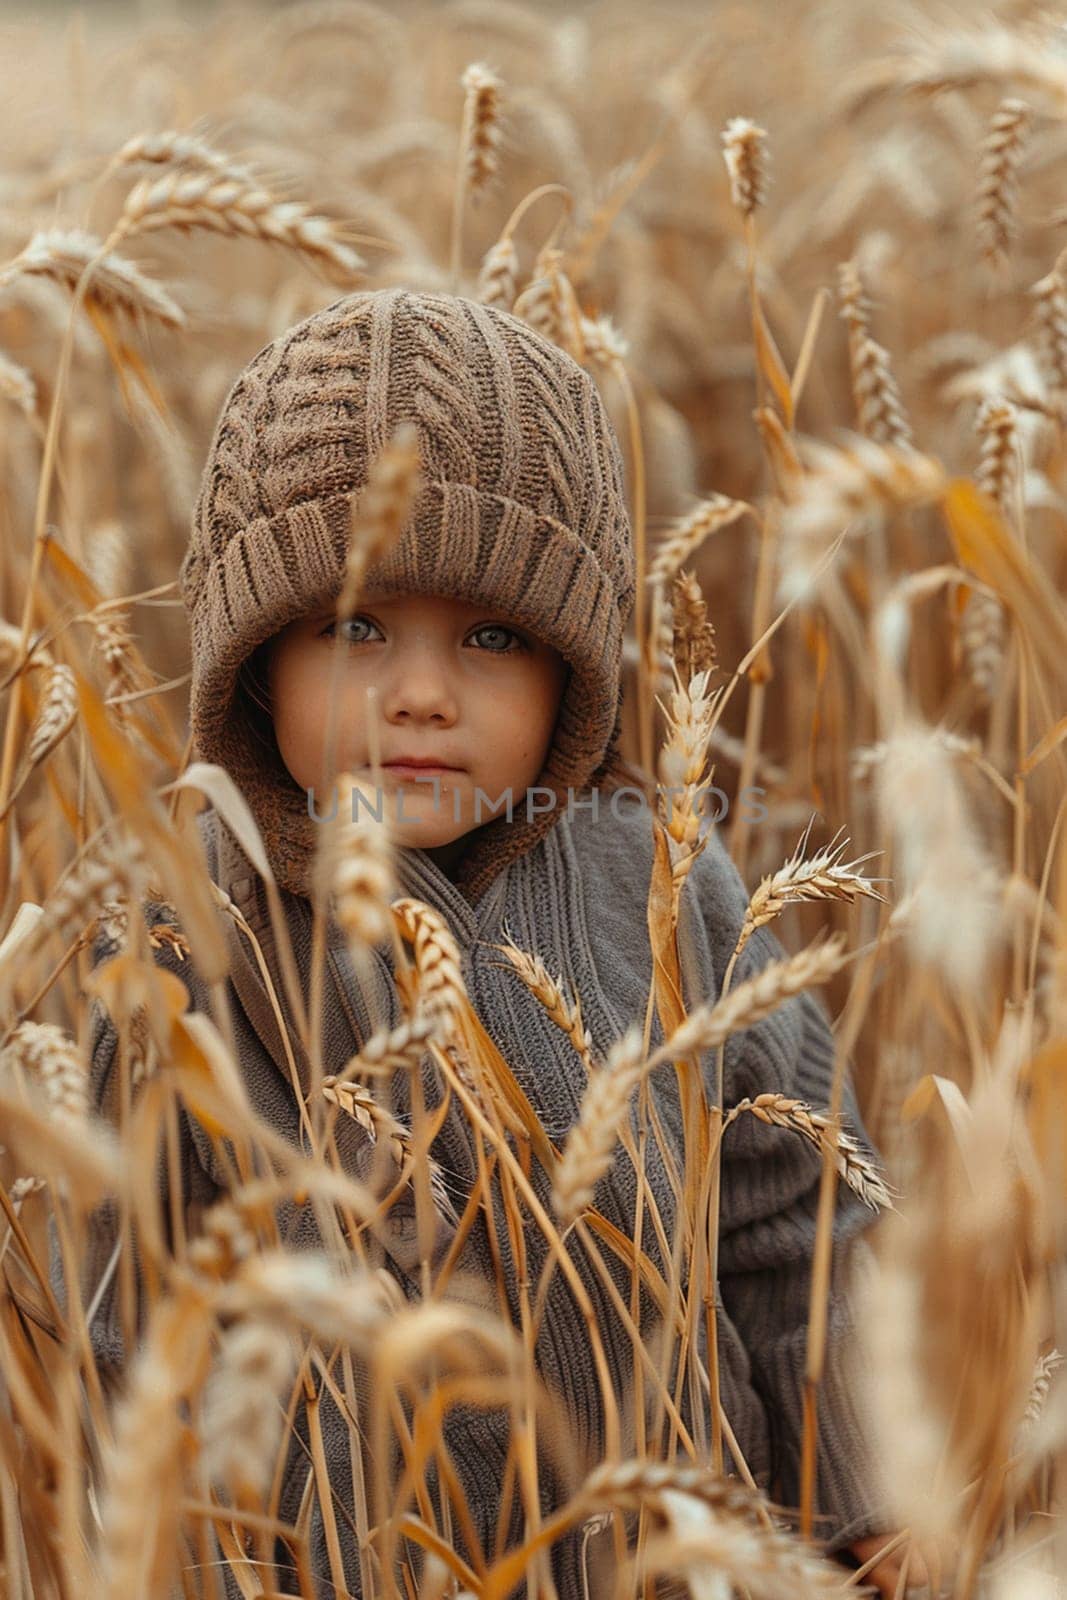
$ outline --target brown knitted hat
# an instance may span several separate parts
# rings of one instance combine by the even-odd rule
[[[306,895],[319,830],[304,790],[291,778],[239,671],[253,650],[293,620],[338,597],[350,535],[350,504],[365,483],[369,465],[402,420],[416,425],[424,484],[398,543],[369,570],[363,590],[446,595],[501,611],[557,649],[571,665],[552,742],[538,783],[558,796],[555,807],[528,817],[517,795],[511,821],[497,816],[473,831],[454,877],[473,902],[508,861],[527,851],[561,816],[568,794],[612,779],[621,724],[621,648],[634,594],[633,559],[618,443],[592,377],[560,348],[509,313],[458,297],[395,288],[351,294],[300,322],[260,351],[238,377],[222,407],[208,454],[180,579],[192,635],[191,727],[197,756],[229,771],[252,808],[279,884]]]

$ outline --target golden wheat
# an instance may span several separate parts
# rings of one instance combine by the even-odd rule
[[[676,573],[671,583],[671,655],[682,683],[691,683],[692,679],[702,674],[712,675],[717,669],[717,650],[714,627],[709,619],[707,604],[694,574],[688,570]]]
[[[785,999],[807,987],[827,981],[847,960],[843,936],[833,935],[829,939],[814,945],[783,961],[769,963],[755,976],[738,984],[721,1000],[696,1007],[689,1016],[647,1060],[646,1070],[651,1071],[665,1062],[687,1058],[693,1054],[716,1048],[732,1034],[772,1011]]]
[[[820,1150],[831,1149],[838,1170],[846,1184],[872,1209],[894,1208],[892,1196],[881,1171],[863,1153],[852,1136],[845,1129],[838,1129],[835,1141],[829,1137],[830,1119],[801,1102],[776,1093],[767,1092],[752,1098],[746,1097],[731,1107],[724,1119],[723,1130],[739,1116],[747,1112],[768,1124],[792,1129],[800,1133]]]
[[[619,1135],[619,1126],[627,1112],[631,1094],[643,1076],[644,1054],[641,1036],[637,1028],[631,1028],[624,1037],[613,1045],[603,1066],[590,1075],[576,1122],[568,1135],[553,1186],[552,1207],[564,1228],[591,1204],[596,1185],[609,1167]]]
[[[1016,230],[1014,212],[1017,187],[1017,176],[1032,118],[1031,108],[1023,101],[1009,96],[1001,102],[994,114],[982,148],[979,184],[979,239],[983,257],[992,265],[1000,265],[1006,260]]]
[[[228,1487],[241,1499],[258,1499],[267,1487],[286,1419],[280,1401],[294,1371],[294,1353],[289,1332],[266,1320],[239,1322],[222,1335],[214,1367],[205,1387],[202,1409],[201,1458],[207,1480]]]
[[[764,142],[767,136],[766,131],[746,117],[735,117],[729,121],[722,135],[724,158],[729,176],[732,202],[746,219],[765,202],[767,185],[766,165],[767,156]]]
[[[734,523],[753,508],[743,501],[733,500],[726,496],[715,494],[702,501],[683,518],[678,520],[670,531],[660,541],[649,563],[647,577],[650,585],[666,583],[678,569],[693,557],[709,536]]]
[[[878,852],[870,852],[848,863],[838,860],[849,842],[847,837],[837,842],[837,836],[805,861],[802,856],[811,828],[810,823],[792,856],[776,871],[764,877],[749,900],[738,941],[738,948],[742,947],[753,931],[774,919],[790,903],[812,900],[836,900],[852,903],[863,897],[885,901],[872,882],[855,869]]]
[[[482,303],[510,311],[516,298],[519,266],[517,251],[511,235],[504,235],[487,251],[481,266],[474,296]]]
[[[175,171],[141,181],[128,193],[110,238],[113,245],[161,229],[176,228],[182,230],[201,228],[234,236],[246,236],[292,250],[320,267],[331,281],[343,286],[359,283],[365,266],[362,256],[341,241],[339,225],[314,213],[302,202],[281,199],[237,173]]]
[[[181,329],[187,325],[186,314],[172,297],[131,262],[110,250],[102,256],[103,242],[83,230],[54,228],[37,232],[21,252],[0,271],[0,295],[22,275],[42,275],[74,290],[90,262],[95,262],[86,300],[106,312],[120,312],[134,320],[158,322],[166,328]]]
[[[25,1021],[14,1027],[0,1054],[0,1070],[29,1074],[42,1088],[46,1102],[55,1114],[76,1124],[84,1121],[88,1113],[88,1086],[86,1073],[75,1042],[60,1028],[52,1024]]]
[[[417,431],[411,422],[403,422],[397,426],[388,442],[371,464],[365,485],[352,507],[352,529],[344,580],[337,602],[337,616],[343,620],[352,611],[360,594],[365,572],[385,556],[401,534],[421,487],[420,454]]]
[[[580,1001],[576,991],[573,1003],[566,1001],[563,995],[560,980],[553,979],[537,954],[520,949],[508,935],[504,943],[496,944],[492,947],[500,950],[557,1027],[567,1036],[586,1066],[591,1071],[590,1047],[591,1040],[582,1020]]]
[[[479,196],[499,170],[499,150],[502,132],[500,119],[502,86],[498,77],[482,63],[473,63],[465,69],[461,79],[465,94],[465,127],[466,185],[468,194],[474,199]]]

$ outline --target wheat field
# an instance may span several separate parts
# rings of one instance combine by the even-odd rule
[[[527,1126],[516,1137],[551,1170],[554,1212],[536,1214],[556,1252],[569,1233],[597,1252],[596,1178],[632,1147],[627,1111],[649,1073],[723,1041],[801,987],[817,984],[838,1023],[835,1104],[819,1109],[770,1095],[710,1110],[710,1169],[683,1216],[692,1239],[714,1222],[719,1151],[735,1122],[755,1117],[822,1154],[821,1240],[839,1182],[884,1212],[862,1286],[862,1372],[898,1527],[944,1554],[946,1595],[1026,1600],[1061,1594],[1067,1536],[1056,1493],[1067,1428],[1060,1350],[1067,1348],[1067,240],[1067,5],[892,3],[522,5],[513,1],[153,5],[0,12],[0,1142],[0,1573],[11,1600],[203,1594],[275,1594],[271,1550],[281,1536],[311,1600],[302,1518],[332,1493],[313,1440],[303,1516],[281,1527],[276,1478],[299,1404],[373,1370],[372,1442],[395,1437],[407,1474],[357,1490],[367,1600],[504,1600],[524,1574],[549,1597],[544,1550],[565,1531],[640,1521],[636,1558],[619,1569],[619,1596],[855,1595],[864,1584],[812,1548],[811,1502],[775,1518],[753,1489],[679,1456],[609,1457],[521,1545],[473,1566],[459,1557],[419,1487],[445,1407],[504,1393],[524,1417],[541,1406],[521,1331],[438,1296],[398,1304],[374,1254],[375,1196],[342,1172],[330,1139],[283,1149],[241,1089],[222,1015],[191,1017],[157,970],[163,945],[222,979],[221,905],[196,846],[195,812],[227,796],[223,774],[195,768],[186,730],[189,645],[176,579],[211,427],[235,374],[269,339],[350,289],[397,285],[459,293],[520,314],[594,373],[625,453],[639,592],[626,649],[625,754],[684,788],[683,804],[659,823],[656,1000],[670,1037],[657,1055],[636,1023],[604,1061],[591,1058],[578,1003],[530,950],[504,953],[585,1062],[589,1085],[579,1121],[558,1149]],[[372,1135],[395,1185],[413,1184],[421,1232],[441,1205],[423,1124],[400,1125],[377,1090],[429,1054],[510,1182],[517,1230],[534,1204],[501,1097],[509,1066],[487,1053],[441,918],[387,892],[389,841],[364,829],[333,837],[322,868],[352,947],[392,939],[403,976],[407,1022],[322,1078],[316,1129],[351,1118]],[[671,998],[678,899],[700,843],[700,786],[712,781],[729,797],[758,784],[767,812],[757,826],[732,806],[718,827],[752,894],[741,939],[772,923],[790,958],[684,1016]],[[94,1207],[120,1207],[119,1274],[128,1286],[135,1243],[146,1275],[145,1337],[113,1394],[95,1368],[85,1298],[56,1299],[50,1248],[75,1280]],[[167,1256],[151,1179],[183,1106],[237,1157],[234,1190]],[[353,525],[350,588],[402,522],[414,462],[399,439]],[[102,1004],[117,1024],[130,1098],[115,1126],[87,1104],[90,1023]],[[278,1248],[272,1206],[300,1196],[331,1221],[327,1254],[312,1261]],[[836,1117],[845,1059],[885,1171],[870,1165]],[[672,1339],[691,1322],[687,1277],[673,1276],[662,1309]],[[816,1406],[821,1353],[814,1319],[806,1391]],[[175,929],[145,921],[147,900],[172,908]],[[420,1573],[396,1558],[402,1539],[424,1552]],[[816,1260],[812,1306],[827,1292],[826,1258]]]

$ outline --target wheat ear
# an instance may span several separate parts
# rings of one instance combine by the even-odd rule
[[[730,182],[731,201],[744,218],[748,218],[764,203],[767,185],[766,131],[747,118],[735,117],[728,122],[722,134],[723,151]]]
[[[563,1228],[568,1227],[592,1202],[596,1185],[611,1164],[621,1122],[626,1115],[631,1094],[642,1078],[644,1063],[643,1040],[639,1029],[635,1025],[612,1046],[604,1066],[590,1074],[577,1120],[570,1131],[553,1181],[552,1204]]]
[[[844,1129],[838,1130],[836,1146],[831,1137],[831,1119],[801,1101],[774,1093],[764,1093],[752,1098],[745,1097],[731,1108],[724,1119],[722,1132],[741,1115],[748,1113],[767,1124],[791,1129],[799,1133],[820,1150],[831,1149],[838,1170],[845,1183],[872,1209],[894,1209],[893,1197],[880,1169],[865,1156],[854,1138]]]
[[[1003,100],[994,113],[981,153],[978,201],[978,229],[982,256],[990,265],[998,266],[1006,262],[1016,229],[1014,210],[1017,188],[1017,175],[1031,121],[1031,109],[1024,101],[1009,97]]]
[[[810,822],[793,854],[779,869],[763,878],[750,899],[738,940],[738,949],[742,947],[755,929],[771,921],[790,903],[818,900],[835,900],[853,902],[865,896],[883,902],[885,898],[874,886],[874,882],[861,874],[855,869],[880,852],[872,851],[849,863],[841,863],[838,859],[848,843],[847,837],[837,843],[837,836],[806,861],[801,858],[812,826]]]
[[[168,328],[180,329],[186,326],[186,315],[169,294],[133,264],[110,250],[98,260],[103,247],[102,241],[80,229],[50,229],[37,232],[21,252],[0,271],[0,291],[24,274],[40,275],[74,290],[90,261],[97,261],[85,297],[88,310],[95,307],[107,314],[120,312],[134,319],[155,321]]]
[[[714,494],[701,501],[687,514],[673,523],[658,544],[648,566],[647,579],[650,585],[665,584],[679,568],[693,557],[707,538],[735,522],[747,512],[753,512],[753,507],[744,501],[736,500],[720,494]]]
[[[341,242],[341,225],[312,213],[304,203],[282,199],[238,175],[175,170],[138,182],[129,193],[108,243],[113,245],[148,232],[172,227],[181,230],[206,229],[234,236],[246,236],[290,249],[321,267],[331,281],[347,287],[361,280],[365,263],[355,250]]]
[[[717,1048],[733,1033],[755,1022],[772,1011],[784,1000],[813,985],[825,982],[844,965],[848,957],[843,935],[835,934],[827,940],[813,944],[785,960],[769,963],[751,978],[738,984],[722,999],[700,1005],[648,1059],[646,1068],[650,1072],[666,1062],[691,1058],[695,1053]]]

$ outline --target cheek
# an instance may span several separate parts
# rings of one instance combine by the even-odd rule
[[[558,717],[562,694],[562,685],[557,674],[545,671],[529,675],[507,700],[496,705],[496,713],[503,738],[507,740],[514,754],[539,767],[548,748]]]
[[[277,663],[272,682],[272,699],[275,733],[279,748],[291,769],[316,757],[321,747],[325,726],[326,691],[319,680],[321,675],[313,664],[297,656]]]

